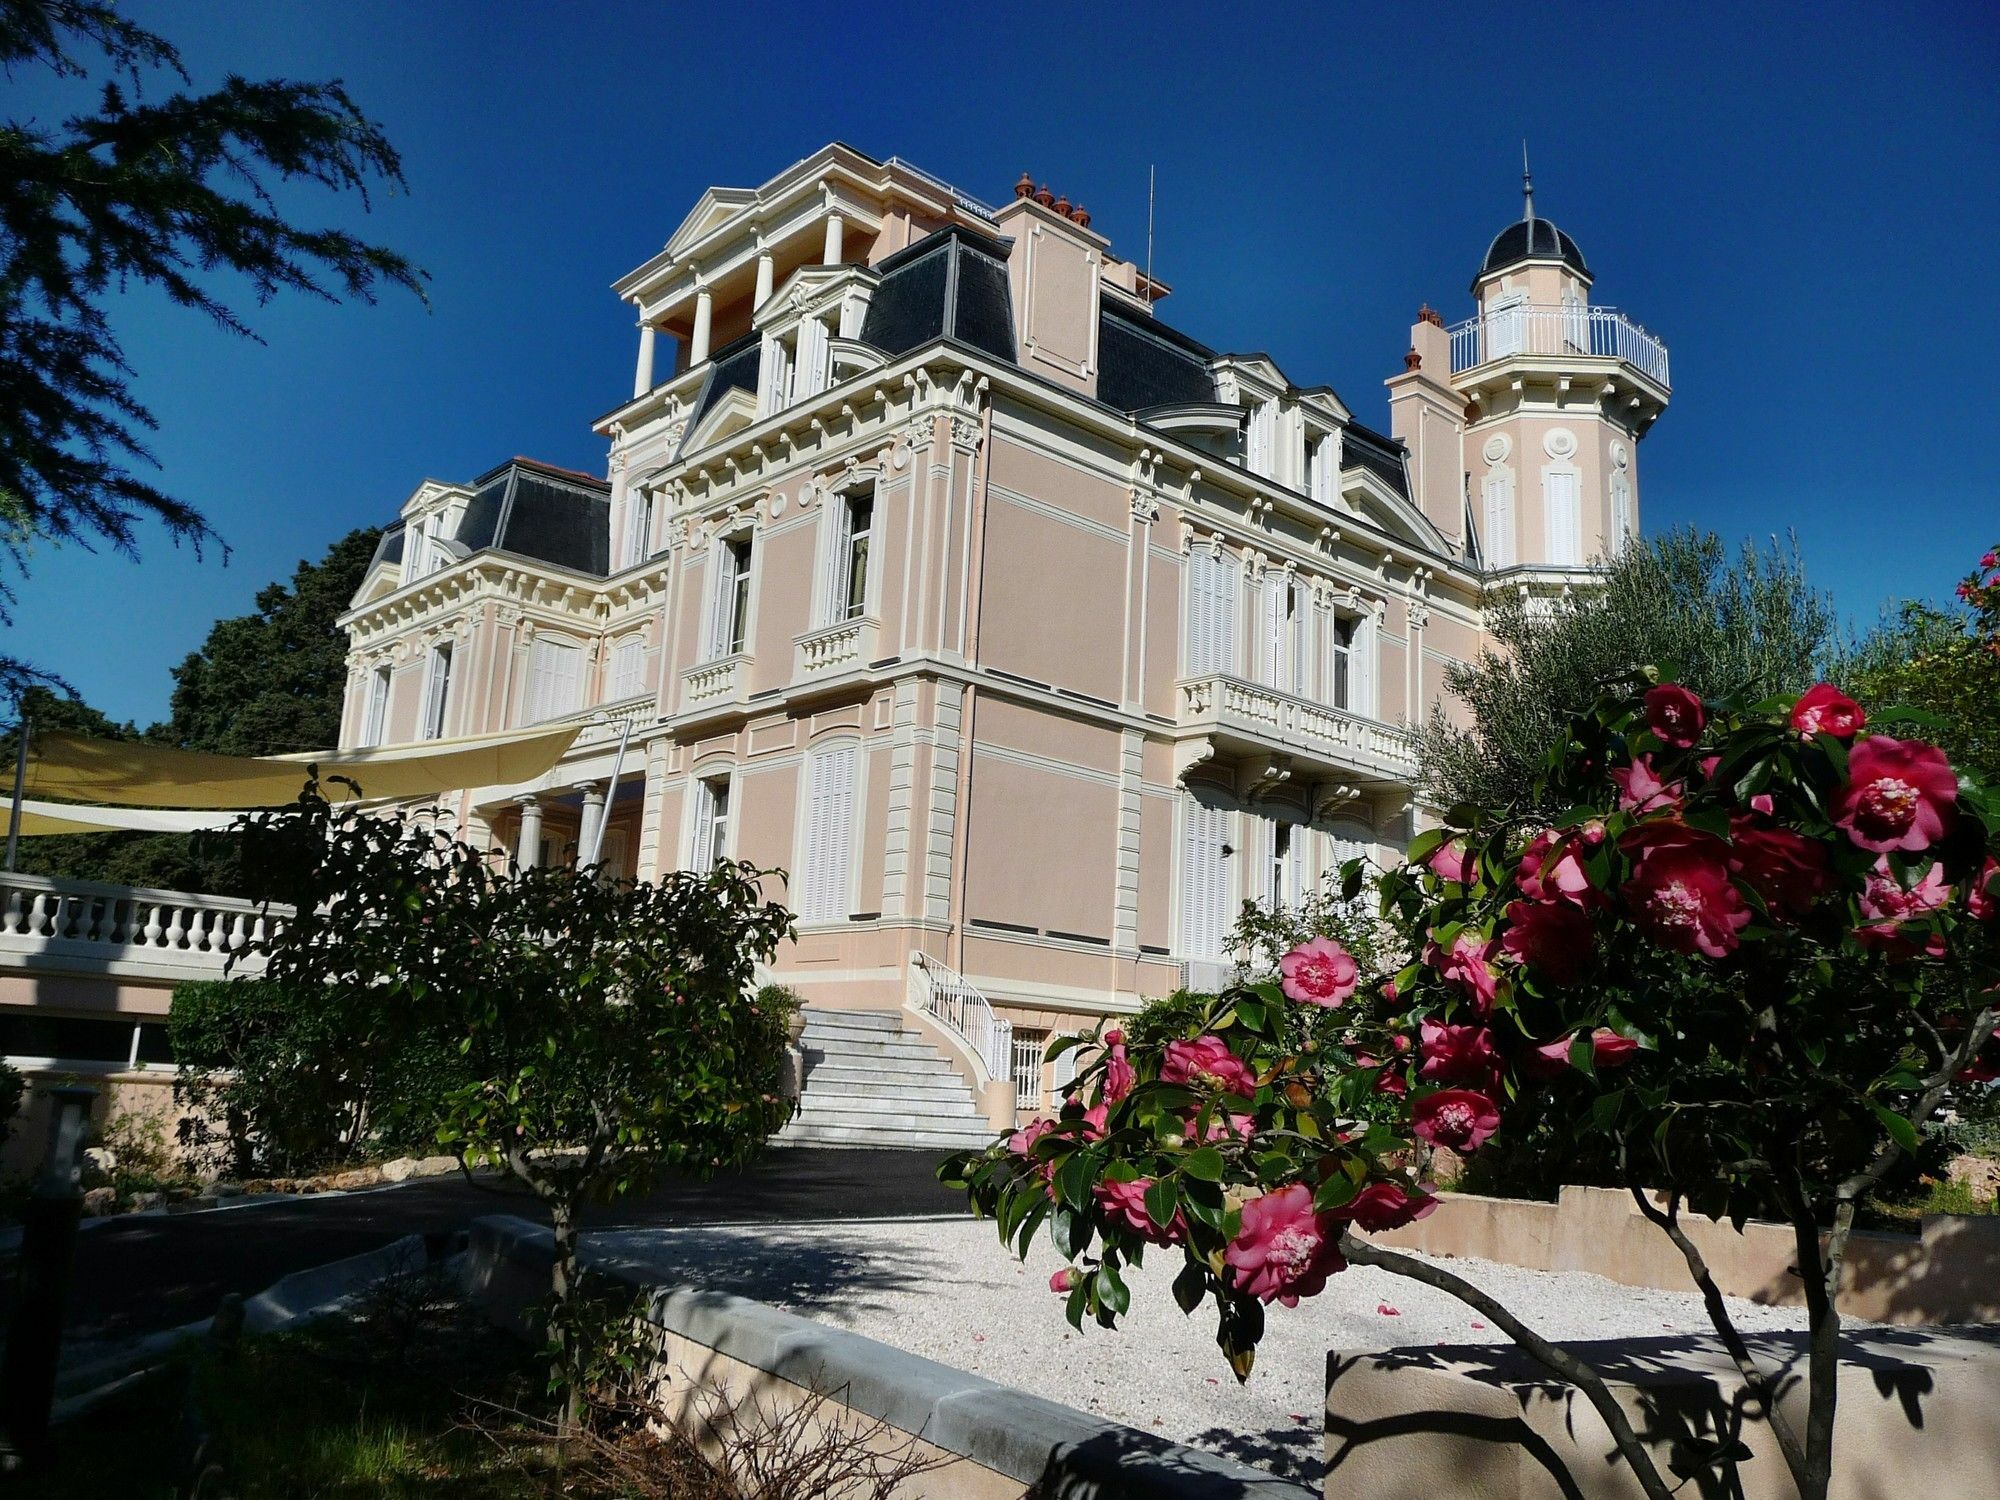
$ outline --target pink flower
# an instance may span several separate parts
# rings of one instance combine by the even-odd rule
[[[1650,758],[1641,754],[1630,766],[1611,769],[1609,776],[1618,789],[1620,810],[1636,812],[1660,811],[1679,807],[1684,785],[1678,781],[1670,783],[1662,781],[1655,771]]]
[[[1107,1105],[1117,1103],[1128,1097],[1136,1083],[1136,1073],[1128,1059],[1121,1031],[1113,1030],[1105,1033],[1104,1040],[1109,1048],[1103,1082],[1101,1100]]]
[[[1054,1122],[1045,1118],[1037,1117],[1011,1134],[1008,1139],[1007,1150],[1012,1154],[1025,1157],[1032,1155],[1034,1145],[1054,1127]]]
[[[1248,1097],[1254,1095],[1257,1085],[1253,1071],[1230,1051],[1225,1041],[1215,1035],[1205,1035],[1192,1041],[1178,1040],[1165,1047],[1160,1077],[1164,1083],[1196,1086]]]
[[[1325,1008],[1337,1007],[1354,993],[1358,985],[1358,967],[1353,957],[1337,943],[1323,936],[1315,936],[1302,945],[1284,954],[1280,961],[1283,993],[1291,1000]]]
[[[1599,1067],[1619,1066],[1627,1062],[1640,1047],[1637,1041],[1623,1036],[1605,1027],[1599,1027],[1592,1032],[1592,1041],[1595,1064]]]
[[[1411,1130],[1418,1139],[1462,1153],[1475,1150],[1494,1134],[1500,1123],[1500,1115],[1493,1101],[1483,1093],[1466,1089],[1443,1089],[1423,1096],[1412,1105]]]
[[[1175,1243],[1186,1234],[1186,1224],[1178,1209],[1168,1226],[1161,1226],[1154,1222],[1144,1203],[1146,1191],[1153,1185],[1153,1179],[1143,1177],[1127,1181],[1101,1181],[1095,1189],[1096,1201],[1111,1227],[1126,1229],[1151,1243],[1163,1245]]]
[[[1568,1035],[1531,1047],[1521,1055],[1520,1063],[1522,1070],[1532,1077],[1543,1079],[1552,1079],[1571,1069],[1570,1054],[1574,1039],[1574,1035]]]
[[[1451,839],[1434,851],[1426,862],[1429,868],[1444,880],[1464,884],[1472,884],[1476,864],[1463,839]]]
[[[1851,740],[1866,724],[1866,713],[1857,702],[1830,684],[1822,682],[1810,689],[1797,700],[1790,717],[1791,727],[1806,738],[1822,732],[1843,740]]]
[[[1423,961],[1435,967],[1445,980],[1459,987],[1472,1001],[1481,1016],[1490,1010],[1497,991],[1498,976],[1489,962],[1497,944],[1481,940],[1475,932],[1466,929],[1456,936],[1449,951],[1441,950],[1434,938],[1423,950]]]
[[[1989,855],[1972,882],[1966,898],[1966,911],[1975,920],[1984,921],[1992,919],[2000,902],[2000,863]]]
[[[1518,882],[1523,893],[1533,902],[1565,901],[1578,906],[1590,905],[1594,895],[1574,844],[1550,830],[1545,830],[1531,841],[1521,855]]]
[[[1338,1226],[1334,1215],[1313,1213],[1312,1192],[1302,1184],[1292,1184],[1245,1203],[1240,1230],[1223,1257],[1238,1289],[1267,1303],[1275,1301],[1294,1308],[1301,1297],[1314,1295],[1324,1289],[1327,1279],[1347,1266],[1338,1246]]]
[[[1426,1019],[1420,1025],[1420,1060],[1417,1072],[1420,1080],[1435,1083],[1476,1083],[1489,1086],[1495,1075],[1498,1061],[1489,1030],[1479,1025],[1450,1025]]]
[[[1211,1144],[1231,1140],[1248,1140],[1254,1132],[1255,1122],[1254,1116],[1242,1113],[1218,1112],[1209,1117],[1206,1127],[1200,1130],[1199,1144]],[[1191,1138],[1197,1130],[1200,1110],[1190,1110],[1186,1116],[1187,1132]]]
[[[1830,884],[1825,846],[1818,841],[1783,828],[1761,826],[1749,817],[1740,815],[1732,819],[1731,867],[1756,891],[1773,915],[1803,916]]]
[[[1362,1231],[1376,1232],[1395,1229],[1426,1217],[1437,1208],[1439,1200],[1432,1194],[1420,1192],[1412,1194],[1393,1182],[1376,1181],[1364,1187],[1343,1207],[1334,1211],[1336,1216],[1350,1219]]]
[[[1635,921],[1661,946],[1680,953],[1720,958],[1739,946],[1739,933],[1750,921],[1750,911],[1729,876],[1729,846],[1720,839],[1670,820],[1642,825],[1621,839],[1621,847],[1635,863],[1634,873],[1623,889]]]
[[[1049,1280],[1049,1290],[1054,1293],[1067,1294],[1077,1285],[1077,1276],[1072,1268],[1064,1267],[1053,1273]]]
[[[1643,703],[1648,726],[1661,741],[1670,746],[1683,749],[1692,747],[1699,739],[1705,724],[1705,710],[1698,695],[1678,684],[1659,684],[1644,694]]]
[[[1517,900],[1509,904],[1504,913],[1509,924],[1499,939],[1504,952],[1518,962],[1534,966],[1553,983],[1565,986],[1576,982],[1593,955],[1594,937],[1591,921],[1578,907],[1566,904],[1542,904]]]
[[[1905,889],[1884,854],[1866,876],[1858,904],[1865,923],[1854,934],[1864,946],[1888,949],[1892,957],[1906,957],[1918,950],[1919,945],[1899,931],[1900,924],[1923,917],[1942,908],[1952,895],[1941,865],[1934,861],[1916,885]],[[1945,950],[1941,934],[1932,933],[1921,947],[1932,956],[1941,956]]]
[[[1879,853],[1894,850],[1922,850],[1937,842],[1956,821],[1957,782],[1945,755],[1935,747],[1917,740],[1899,741],[1877,733],[1856,743],[1849,757],[1849,783],[1835,803],[1835,821],[1856,845]]]

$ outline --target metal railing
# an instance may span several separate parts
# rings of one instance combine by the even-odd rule
[[[987,999],[962,976],[932,956],[918,952],[911,955],[913,999],[917,1007],[966,1042],[979,1059],[989,1079],[1010,1079],[1013,1071],[1011,1020],[996,1015]]]
[[[1457,374],[1512,355],[1605,357],[1626,363],[1661,386],[1669,385],[1668,351],[1664,342],[1615,308],[1577,305],[1556,307],[1523,304],[1494,309],[1449,328],[1452,374]]]
[[[220,975],[231,957],[270,937],[290,913],[240,899],[120,886],[15,873],[0,875],[0,969],[25,959],[120,963],[177,975],[193,969]]]

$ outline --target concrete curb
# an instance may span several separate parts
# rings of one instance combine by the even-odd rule
[[[1319,1490],[1035,1396],[759,1302],[650,1277],[643,1254],[623,1252],[614,1261],[590,1256],[587,1236],[584,1251],[596,1271],[651,1293],[648,1317],[656,1326],[784,1380],[831,1396],[853,1410],[1027,1485],[1033,1495],[1093,1500],[1317,1500]],[[522,1331],[546,1295],[554,1244],[549,1230],[514,1216],[490,1216],[473,1221],[464,1265],[468,1290],[496,1321]]]

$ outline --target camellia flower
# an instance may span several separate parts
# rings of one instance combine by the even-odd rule
[[[1755,890],[1774,916],[1803,916],[1830,884],[1826,847],[1820,842],[1784,828],[1762,826],[1750,817],[1739,815],[1731,820],[1731,867]]]
[[[1649,757],[1641,755],[1629,766],[1613,768],[1608,774],[1618,790],[1620,811],[1651,812],[1679,808],[1683,792],[1683,784],[1678,781],[1667,783],[1658,776]]]
[[[1591,920],[1580,908],[1564,903],[1552,904],[1518,901],[1510,903],[1504,912],[1509,924],[1500,937],[1501,949],[1515,961],[1532,965],[1556,985],[1569,985],[1576,981],[1593,956],[1594,936]]]
[[[1792,728],[1803,736],[1825,733],[1842,740],[1851,740],[1866,724],[1866,713],[1857,702],[1830,684],[1822,682],[1810,689],[1797,700],[1790,717]]]
[[[1326,1008],[1337,1007],[1354,993],[1358,985],[1358,967],[1353,957],[1338,943],[1323,936],[1316,936],[1282,956],[1280,963],[1281,987],[1284,994],[1294,1001]]]
[[[1219,1036],[1205,1035],[1194,1040],[1179,1040],[1169,1043],[1164,1050],[1160,1079],[1165,1083],[1201,1086],[1247,1097],[1254,1095],[1257,1086],[1254,1072],[1239,1058],[1234,1055]]]
[[[1990,920],[2000,906],[2000,863],[1990,856],[1985,859],[1970,887],[1966,899],[1966,910],[1971,917],[1981,921]]]
[[[1411,1131],[1418,1139],[1462,1153],[1474,1151],[1496,1132],[1501,1121],[1498,1109],[1486,1094],[1468,1089],[1442,1089],[1421,1097],[1412,1106]]]
[[[1518,880],[1521,890],[1532,901],[1543,902],[1565,901],[1578,906],[1589,905],[1595,897],[1574,844],[1551,830],[1545,830],[1530,841],[1520,858]]]
[[[1109,1053],[1102,1086],[1102,1101],[1107,1104],[1115,1104],[1128,1097],[1136,1083],[1136,1073],[1128,1059],[1122,1031],[1114,1029],[1105,1033],[1104,1038]]]
[[[1254,1132],[1255,1120],[1251,1114],[1217,1111],[1211,1115],[1205,1128],[1201,1129],[1198,1144],[1211,1144],[1231,1140],[1248,1140]],[[1188,1137],[1192,1139],[1197,1130],[1200,1112],[1197,1108],[1188,1112],[1186,1117]]]
[[[1441,949],[1434,939],[1424,948],[1423,961],[1435,967],[1444,979],[1455,985],[1468,995],[1481,1015],[1489,1012],[1497,992],[1497,975],[1489,961],[1496,944],[1481,940],[1475,932],[1468,930],[1459,932],[1448,951]]]
[[[1072,1268],[1064,1267],[1051,1274],[1048,1285],[1051,1292],[1061,1294],[1068,1294],[1077,1284],[1076,1274]]]
[[[1360,1230],[1376,1232],[1399,1228],[1423,1218],[1436,1210],[1439,1202],[1436,1196],[1424,1192],[1410,1193],[1396,1183],[1378,1181],[1367,1184],[1348,1203],[1333,1211],[1335,1216],[1350,1219]]]
[[[1932,862],[1924,876],[1913,886],[1905,888],[1884,855],[1865,877],[1858,904],[1865,923],[1854,934],[1864,947],[1885,949],[1891,958],[1905,958],[1920,950],[1939,958],[1947,951],[1942,933],[1930,933],[1921,945],[1899,930],[1902,923],[1918,919],[1944,907],[1952,895],[1940,863]]]
[[[1689,748],[1697,743],[1705,724],[1705,710],[1699,696],[1681,685],[1668,683],[1652,687],[1643,697],[1644,710],[1649,729],[1665,744],[1682,749]]]
[[[1472,884],[1475,866],[1475,861],[1463,839],[1452,839],[1443,844],[1431,854],[1426,862],[1429,868],[1443,879],[1461,884]]]
[[[1054,1122],[1046,1118],[1038,1117],[1013,1132],[1008,1138],[1007,1149],[1011,1154],[1025,1157],[1031,1155],[1035,1144],[1054,1127]]]
[[[1490,1086],[1497,1070],[1498,1058],[1492,1043],[1491,1033],[1482,1025],[1452,1025],[1424,1019],[1420,1027],[1418,1077],[1424,1081],[1438,1083],[1476,1083]]]
[[[1338,1247],[1338,1223],[1332,1214],[1314,1214],[1312,1192],[1303,1184],[1292,1184],[1249,1201],[1242,1208],[1241,1230],[1223,1254],[1238,1289],[1268,1304],[1274,1300],[1294,1308],[1302,1297],[1314,1295],[1324,1289],[1327,1279],[1347,1267]]]
[[[1894,850],[1920,851],[1936,843],[1956,821],[1957,784],[1946,755],[1935,747],[1917,740],[1900,741],[1877,733],[1858,742],[1849,756],[1849,783],[1836,799],[1834,821],[1857,846],[1879,853]]]
[[[1658,944],[1675,952],[1719,958],[1739,947],[1739,933],[1750,921],[1750,910],[1730,878],[1730,847],[1720,839],[1673,821],[1643,824],[1621,839],[1621,847],[1635,863],[1634,873],[1623,889],[1636,923]]]
[[[1640,1048],[1636,1040],[1623,1036],[1607,1027],[1598,1027],[1592,1033],[1594,1061],[1597,1067],[1608,1067],[1622,1065]]]
[[[1556,1078],[1571,1068],[1570,1054],[1575,1035],[1568,1035],[1528,1048],[1520,1057],[1520,1066],[1529,1076],[1541,1079]]]
[[[1124,1228],[1151,1243],[1162,1245],[1173,1244],[1185,1236],[1186,1222],[1178,1210],[1169,1224],[1162,1226],[1154,1222],[1145,1205],[1145,1196],[1154,1179],[1141,1177],[1128,1181],[1103,1180],[1097,1185],[1094,1195],[1107,1220],[1115,1226]]]

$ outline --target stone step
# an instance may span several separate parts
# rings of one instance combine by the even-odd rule
[[[804,1104],[795,1119],[798,1124],[816,1127],[871,1129],[882,1131],[945,1131],[955,1135],[963,1133],[982,1142],[991,1139],[980,1116],[970,1112],[962,1116],[926,1113],[849,1109],[844,1102],[840,1108],[815,1107],[809,1102]]]
[[[898,1078],[875,1076],[864,1078],[837,1078],[815,1073],[806,1079],[806,1094],[813,1099],[851,1098],[893,1099],[909,1106],[955,1106],[971,1107],[972,1095],[965,1086],[954,1078],[923,1082],[912,1082]]]
[[[802,1046],[810,1062],[816,1057],[889,1061],[945,1061],[937,1049],[920,1040],[866,1041],[851,1039],[831,1039],[807,1037]]]
[[[808,1076],[859,1080],[863,1079],[885,1081],[905,1080],[930,1083],[959,1081],[959,1087],[964,1087],[961,1074],[942,1058],[875,1058],[864,1055],[817,1052],[808,1056]]]
[[[801,1101],[801,1113],[811,1115],[829,1111],[852,1114],[887,1115],[916,1115],[931,1118],[953,1120],[983,1118],[983,1114],[977,1110],[969,1093],[962,1093],[955,1099],[924,1098],[914,1099],[879,1092],[831,1093],[819,1094],[809,1088]]]
[[[929,1040],[916,1033],[886,1028],[829,1025],[805,1030],[802,1040],[808,1045],[819,1045],[828,1043],[869,1045],[880,1044],[911,1043],[927,1047],[934,1046]]]
[[[902,1030],[902,1018],[894,1012],[856,1011],[841,1011],[807,1008],[803,1011],[807,1031],[828,1027],[862,1028],[895,1032]]]
[[[975,1149],[987,1144],[987,1137],[981,1134],[929,1131],[887,1131],[875,1126],[864,1128],[808,1126],[793,1124],[772,1138],[777,1144],[865,1148],[918,1148],[936,1150],[941,1157],[948,1152]]]

